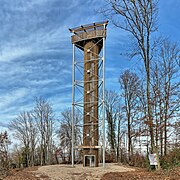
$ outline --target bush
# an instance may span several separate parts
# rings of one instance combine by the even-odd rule
[[[144,168],[147,167],[148,162],[147,161],[147,157],[137,152],[132,156],[131,157],[131,162],[130,160],[129,165],[136,166],[136,167],[140,167]]]
[[[160,163],[162,168],[165,169],[170,169],[176,166],[180,166],[180,148],[175,148],[169,152],[166,156],[162,156],[160,159]]]

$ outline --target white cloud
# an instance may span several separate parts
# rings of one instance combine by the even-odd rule
[[[20,89],[9,91],[9,92],[5,94],[1,94],[0,97],[0,109],[4,109],[10,106],[16,102],[16,101],[25,97],[28,93],[28,89],[24,88],[20,88]]]
[[[28,54],[32,52],[33,51],[29,48],[25,48],[21,47],[22,48],[16,48],[12,49],[8,48],[4,50],[1,51],[0,58],[0,62],[5,61],[3,62],[8,62],[15,59],[19,58]]]
[[[33,54],[38,53],[53,52],[57,52],[57,49],[53,49],[53,45],[56,44],[61,44],[61,46],[65,43],[63,42],[67,42],[68,36],[68,31],[65,29],[61,27],[62,28],[52,29],[49,31],[40,30],[37,32],[30,34],[27,36],[21,39],[17,38],[12,39],[10,42],[4,42],[3,46],[0,47],[0,62],[8,62],[21,57],[23,56],[27,56],[33,53]],[[61,47],[60,46],[58,51],[65,52],[69,51],[69,48],[68,50],[64,48]],[[69,45],[70,47],[70,42]]]

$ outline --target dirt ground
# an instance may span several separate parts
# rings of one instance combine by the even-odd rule
[[[71,167],[70,165],[60,165],[48,166],[40,167],[37,172],[44,174],[50,177],[50,179],[55,180],[90,180],[88,179],[95,180],[100,180],[102,176],[106,173],[115,172],[119,172],[136,171],[132,168],[129,168],[117,165],[118,164],[106,164],[106,166],[104,169],[102,166],[94,168],[86,167],[81,166],[83,165],[75,165],[75,167]]]
[[[10,170],[7,177],[5,178],[0,178],[0,179],[7,180],[49,180],[49,177],[45,175],[41,174],[40,174],[37,172],[36,172],[38,169],[38,167],[29,167],[31,168],[26,168],[22,170],[23,169],[14,169]]]
[[[142,169],[139,169],[133,172],[124,172],[122,173],[118,172],[112,173],[108,173],[104,174],[101,180],[180,180],[180,167],[172,170],[167,171],[163,170],[162,172],[162,170],[155,172],[150,172],[146,170]]]
[[[10,171],[9,176],[5,178],[2,179],[7,180],[180,180],[180,167],[176,168],[173,170],[168,171],[148,172],[147,170],[138,168],[132,168],[115,164],[106,164],[105,168],[101,167],[95,168],[84,167],[81,165],[77,165],[73,168],[69,165],[53,165],[49,166],[37,167],[27,168],[23,170],[14,170]]]

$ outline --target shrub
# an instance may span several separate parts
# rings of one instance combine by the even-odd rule
[[[168,169],[172,168],[176,166],[180,166],[180,148],[175,148],[169,152],[166,156],[162,156],[160,159],[160,163],[162,168],[164,169]]]

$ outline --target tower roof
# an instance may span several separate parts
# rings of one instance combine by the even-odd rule
[[[103,39],[102,38],[106,37],[106,26],[108,25],[108,21],[104,21],[102,22],[98,22],[85,25],[81,25],[81,26],[69,29],[72,34],[73,32],[72,38],[71,36],[72,43],[76,45],[76,46],[82,50],[84,46],[87,42],[92,41],[96,43]],[[101,45],[103,43],[99,43],[100,46]]]
[[[90,24],[82,25],[74,28],[68,29],[71,31],[69,32],[75,33],[79,33],[86,32],[94,30],[97,30],[104,29],[104,24],[106,29],[107,24],[108,26],[108,21],[104,21],[102,22],[95,22]]]

